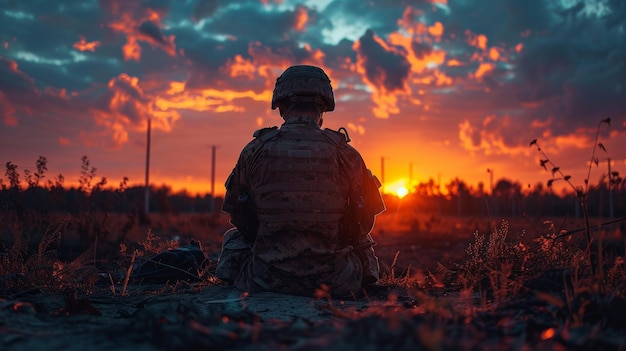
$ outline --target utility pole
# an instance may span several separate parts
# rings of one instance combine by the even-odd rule
[[[613,218],[614,216],[613,195],[612,189],[613,185],[613,178],[611,170],[611,158],[608,158],[608,187],[609,195],[608,193],[609,199],[609,218]]]
[[[147,140],[146,157],[145,180],[145,190],[144,209],[144,213],[147,214],[149,213],[149,194],[150,190],[149,185],[149,166],[150,162],[151,132],[151,117],[148,117],[147,124]]]
[[[381,193],[384,193],[385,189],[385,177],[384,168],[385,170],[384,161],[384,157],[381,157],[381,185],[382,183],[381,189]]]
[[[496,211],[495,200],[493,193],[494,190],[493,185],[494,170],[488,167],[487,172],[488,172],[490,176],[489,185],[489,194],[487,197],[487,207],[488,215],[491,216]]]
[[[215,179],[216,157],[216,145],[211,145],[211,155],[212,153],[211,162],[211,195],[210,212],[213,213],[215,212]]]
[[[441,193],[441,174],[440,171],[437,175],[437,192],[439,196]]]

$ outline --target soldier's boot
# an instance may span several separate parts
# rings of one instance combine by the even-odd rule
[[[251,248],[249,244],[243,240],[243,235],[235,228],[233,228],[224,233],[222,248],[217,264],[215,275],[220,279],[227,282],[232,283],[241,272],[241,269],[245,260],[251,256]]]

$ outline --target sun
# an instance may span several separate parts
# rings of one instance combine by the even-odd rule
[[[394,195],[401,199],[409,194],[409,190],[407,187],[407,181],[404,179],[399,179],[399,180],[389,183],[385,184],[384,191],[384,193]]]
[[[408,194],[408,190],[403,186],[401,186],[396,189],[396,194],[400,199],[404,197]]]

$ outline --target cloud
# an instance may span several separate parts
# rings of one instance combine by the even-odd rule
[[[583,3],[567,8],[546,6],[532,1],[523,10],[512,2],[494,4],[494,11],[467,14],[471,17],[490,19],[490,26],[483,28],[479,25],[484,20],[462,26],[472,30],[465,33],[465,54],[454,56],[454,64],[444,68],[447,73],[456,77],[456,86],[461,87],[454,96],[457,103],[466,99],[477,98],[492,108],[459,125],[459,140],[466,150],[483,152],[487,154],[501,153],[515,155],[525,143],[535,138],[551,138],[571,147],[584,148],[590,146],[579,135],[593,134],[598,121],[609,116],[620,119],[626,117],[626,95],[623,88],[625,84],[626,40],[624,33],[615,27],[604,25],[610,17],[589,13]],[[514,11],[520,11],[520,17],[508,25],[494,17],[499,8],[503,19]],[[453,19],[465,23],[460,17],[458,3],[450,5]],[[446,31],[458,31],[453,23],[447,22]],[[482,96],[469,92],[477,89],[483,90]],[[464,71],[468,79],[459,80]],[[623,130],[623,126],[615,126],[611,128]],[[577,145],[566,141],[577,140]],[[495,32],[499,27],[503,33]]]
[[[89,51],[94,52],[97,47],[101,45],[101,41],[97,41],[87,42],[86,39],[82,36],[80,36],[80,40],[79,41],[74,43],[73,47],[77,50],[82,51]]]
[[[128,142],[129,131],[146,130],[148,118],[152,120],[152,128],[168,132],[172,130],[174,124],[180,117],[180,113],[175,110],[155,110],[156,97],[145,93],[137,77],[132,77],[123,73],[116,77],[111,79],[108,84],[108,91],[99,98],[100,103],[90,111],[94,118],[97,125],[104,127],[112,132],[111,140],[104,144],[109,147],[119,148]]]
[[[515,159],[527,155],[529,139],[546,138],[568,149],[589,146],[590,140],[579,135],[593,134],[599,120],[611,116],[615,121],[609,130],[619,137],[626,132],[626,40],[623,29],[626,24],[626,5],[621,0],[550,2],[542,0],[487,0],[483,1],[403,0],[377,1],[343,0],[310,1],[288,0],[201,1],[197,0],[104,0],[84,2],[32,0],[11,3],[0,11],[0,114],[2,145],[35,134],[38,140],[68,152],[74,147],[88,145],[93,151],[117,149],[126,152],[141,144],[149,117],[155,130],[175,143],[188,143],[189,126],[201,126],[224,140],[224,153],[232,152],[231,143],[245,143],[249,134],[224,137],[230,132],[282,122],[268,107],[275,79],[287,67],[294,64],[321,65],[330,76],[338,103],[336,112],[326,120],[331,127],[345,126],[352,132],[354,145],[368,146],[373,138],[390,138],[369,149],[374,154],[398,135],[406,137],[406,148],[440,144],[460,154]]]
[[[293,28],[295,31],[302,32],[306,31],[306,27],[309,20],[309,15],[306,7],[302,6],[299,5],[294,12],[294,20]]]
[[[373,111],[376,117],[385,118],[389,117],[389,115],[398,113],[396,94],[405,94],[408,92],[407,81],[410,70],[410,65],[406,58],[407,52],[401,47],[391,45],[375,35],[374,31],[368,30],[355,44],[354,48],[357,53],[357,71],[362,74],[364,80],[373,91],[373,98],[377,106]]]
[[[35,100],[39,98],[38,93],[33,80],[22,72],[15,61],[8,60],[0,56],[0,115],[4,125],[14,127],[18,125],[19,121],[18,116],[18,112],[25,113],[29,113],[31,109],[27,106]]]
[[[7,94],[11,94],[16,100],[22,95],[34,94],[36,90],[34,81],[18,68],[17,62],[4,58],[0,56],[0,89]]]
[[[166,36],[161,32],[161,17],[165,15],[164,10],[160,11],[149,7],[142,7],[136,2],[126,2],[122,4],[115,1],[107,1],[105,6],[111,11],[110,20],[107,26],[115,32],[124,34],[126,38],[126,42],[122,48],[124,59],[138,61],[141,59],[142,49],[139,43],[144,42],[149,44],[153,47],[159,48],[171,56],[176,56],[175,35]]]
[[[210,17],[218,10],[219,6],[219,0],[207,0],[203,1],[198,1],[195,6],[193,12],[192,18],[195,23],[202,19]]]

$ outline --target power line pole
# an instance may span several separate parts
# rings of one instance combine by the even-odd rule
[[[385,189],[385,171],[384,173],[385,168],[384,161],[384,157],[381,157],[381,185],[382,183],[381,189],[381,193],[384,193]]]
[[[493,184],[494,170],[489,168],[488,167],[487,171],[490,175],[490,180],[489,187],[490,195],[493,195],[493,189],[494,191]]]
[[[613,194],[612,190],[613,184],[613,176],[611,170],[611,158],[608,158],[608,187],[609,195],[608,193],[609,199],[609,214],[610,218],[614,218]]]
[[[216,145],[211,145],[211,195],[210,212],[213,213],[215,212],[215,179],[216,157]]]
[[[151,117],[148,117],[147,124],[147,140],[146,157],[145,180],[145,190],[144,209],[144,213],[147,214],[149,213],[149,194],[150,190],[149,185],[149,166],[150,162],[151,132]]]

